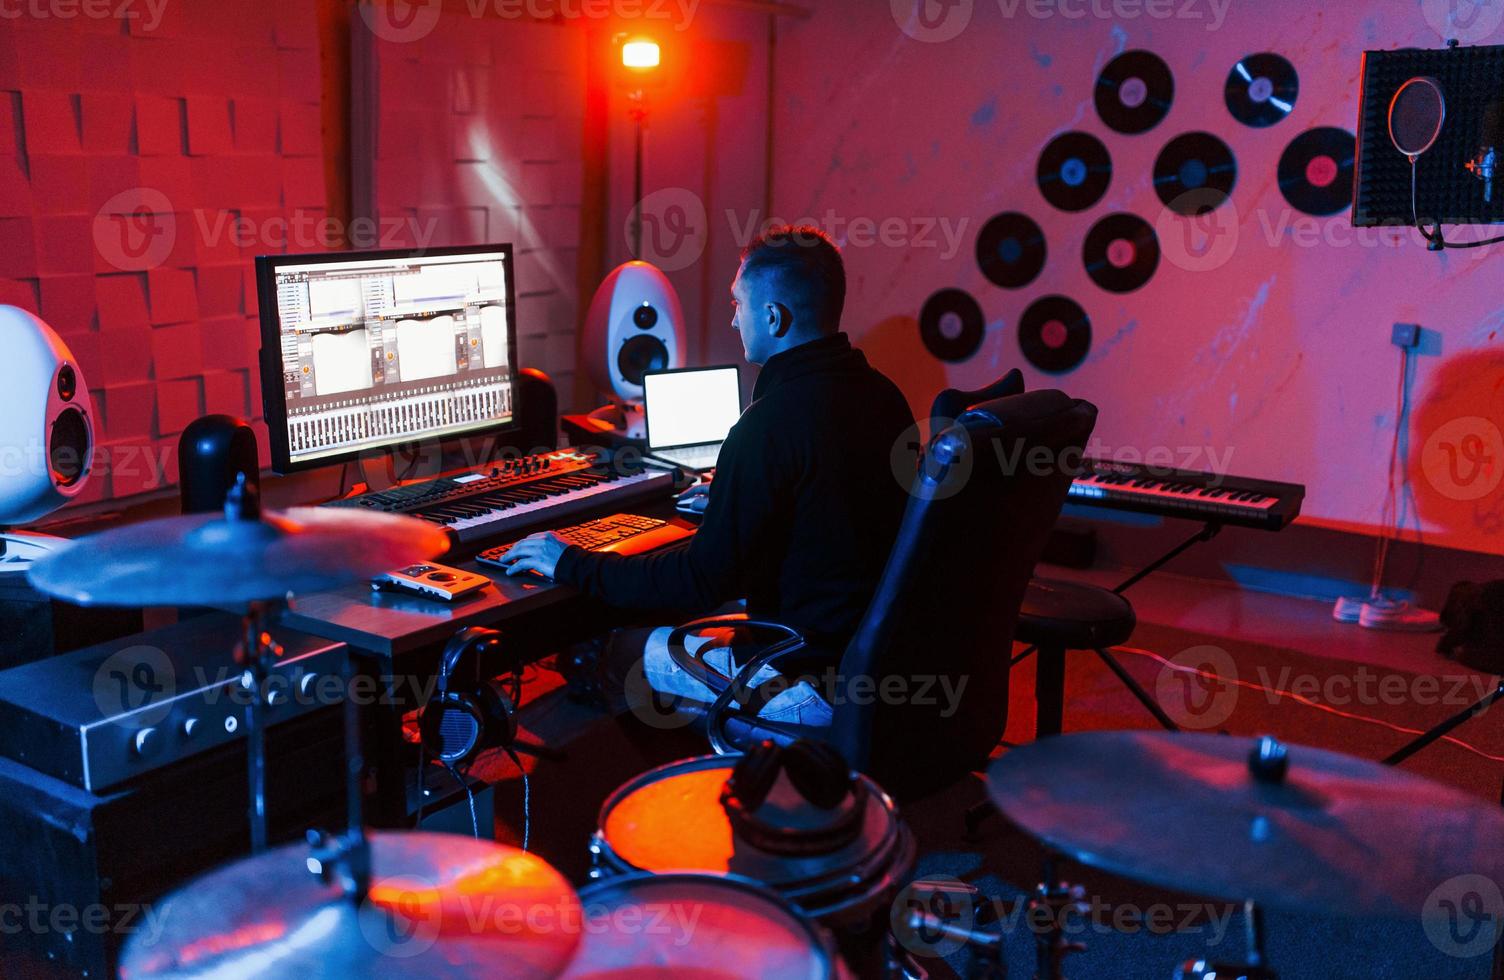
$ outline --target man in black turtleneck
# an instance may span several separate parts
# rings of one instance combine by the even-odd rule
[[[839,327],[847,286],[840,252],[824,234],[811,227],[780,227],[757,238],[746,248],[732,288],[733,319],[749,362],[762,365],[751,403],[723,443],[700,528],[687,548],[634,557],[583,551],[546,532],[523,539],[507,553],[508,575],[534,571],[620,606],[709,610],[728,599],[746,596],[749,617],[784,622],[801,630],[816,645],[837,655],[854,632],[874,591],[901,519],[907,496],[890,463],[895,443],[914,422],[902,393],[854,348]],[[644,670],[658,690],[709,701],[707,691],[666,658],[666,628],[648,638]],[[828,707],[812,704],[813,691],[800,684],[772,699],[762,717],[818,723],[828,717]]]

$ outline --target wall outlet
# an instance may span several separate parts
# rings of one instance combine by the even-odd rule
[[[1406,323],[1394,323],[1392,329],[1391,342],[1398,347],[1408,349],[1413,349],[1417,347],[1420,341],[1421,329],[1419,325]]]

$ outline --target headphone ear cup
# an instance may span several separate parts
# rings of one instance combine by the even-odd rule
[[[488,680],[480,685],[475,693],[478,706],[486,720],[486,729],[480,747],[509,746],[515,741],[517,734],[517,723],[515,717],[515,706],[496,680]]]
[[[466,761],[477,753],[483,742],[487,726],[487,717],[472,697],[452,692],[432,699],[425,707],[420,720],[420,733],[428,752],[443,763],[454,764]]]

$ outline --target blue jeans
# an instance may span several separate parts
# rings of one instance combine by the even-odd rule
[[[677,705],[681,710],[702,711],[717,697],[712,689],[680,668],[672,659],[666,644],[673,628],[661,626],[650,634],[644,646],[643,673],[654,691],[680,699]],[[800,681],[772,697],[758,716],[763,720],[815,726],[829,726],[833,717],[832,709],[807,681]],[[729,676],[735,676],[736,671],[732,664],[733,647],[717,646],[707,652],[704,658],[711,666]],[[686,648],[694,654],[713,642],[712,637],[692,637],[686,640]],[[779,675],[777,670],[770,666],[758,672],[753,679],[753,687]]]

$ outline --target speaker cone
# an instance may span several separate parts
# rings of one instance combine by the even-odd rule
[[[643,375],[650,371],[664,370],[668,367],[669,357],[667,349],[663,341],[654,336],[640,335],[630,339],[623,344],[617,356],[617,367],[622,378],[628,384],[640,386],[643,381]]]
[[[88,423],[82,412],[73,407],[67,407],[60,413],[53,424],[49,438],[49,465],[54,481],[58,486],[67,487],[77,483],[86,472],[91,440]]]

